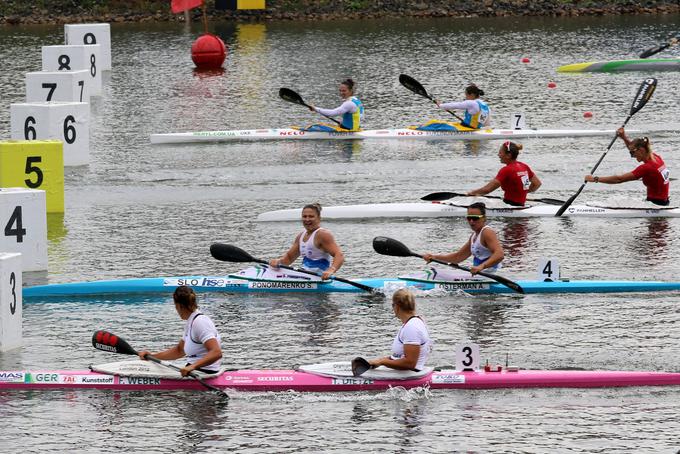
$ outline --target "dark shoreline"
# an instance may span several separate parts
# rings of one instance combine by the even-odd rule
[[[577,16],[680,14],[680,1],[644,1],[616,0],[604,1],[576,0],[504,0],[500,1],[484,0],[473,0],[469,1],[449,0],[267,0],[267,10],[217,11],[213,0],[206,0],[208,18],[216,20],[230,20],[250,22],[265,22],[275,20],[330,20],[372,18],[417,17],[479,17],[544,16],[548,17]],[[50,24],[100,22],[114,23],[127,22],[184,22],[184,14],[171,14],[169,1],[145,1],[143,6],[137,6],[131,12],[130,1],[118,0],[92,0],[64,2],[57,0],[39,0],[32,2],[21,0],[5,0],[0,7],[0,24],[12,25],[25,24]],[[190,14],[197,19],[201,14],[201,9],[193,9]]]

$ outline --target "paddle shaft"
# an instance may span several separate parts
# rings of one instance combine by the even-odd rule
[[[311,105],[307,104],[300,95],[296,92],[290,89],[282,88],[279,92],[279,96],[286,101],[304,106],[313,111],[316,112],[330,120],[334,122],[344,129],[347,129],[339,121],[329,116],[323,114],[313,109]],[[286,92],[284,97],[283,91]]]
[[[575,194],[570,197],[558,210],[555,215],[556,217],[560,217],[573,202],[580,194],[586,186],[587,182],[585,180]],[[606,149],[599,159],[590,172],[592,176],[601,163],[606,155],[613,145],[618,137],[616,133],[615,135]],[[632,117],[632,114],[629,114],[621,127],[624,128]]]
[[[331,276],[331,279],[351,285],[361,289],[368,292],[373,292],[375,289],[372,287],[353,281],[335,276]],[[321,277],[323,273],[319,273],[301,268],[296,267],[282,264],[279,264],[278,267],[315,276]],[[263,264],[268,265],[270,263],[261,259],[252,258],[252,261]]]
[[[435,192],[427,195],[421,198],[421,200],[436,201],[446,200],[451,198],[458,197],[471,197],[466,194],[453,192]],[[555,205],[561,205],[565,202],[557,199],[547,198],[527,198],[526,201],[532,201]],[[481,196],[482,197],[497,199],[504,199],[500,196],[488,195],[489,194]]]
[[[197,381],[206,388],[224,395],[228,397],[226,393],[221,389],[211,385],[207,383],[197,374],[192,370],[188,375]],[[145,355],[145,359],[163,366],[181,372],[182,368],[168,362],[157,358],[151,355]]]
[[[427,92],[422,84],[413,78],[402,73],[399,78],[400,83],[406,88],[414,93],[424,97],[430,100],[437,105],[436,100]],[[469,127],[464,120],[452,111],[445,110],[459,120],[463,126]]]

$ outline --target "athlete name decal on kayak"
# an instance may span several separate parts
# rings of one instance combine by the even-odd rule
[[[369,379],[355,378],[350,377],[348,378],[332,378],[331,384],[336,385],[365,385],[372,384],[373,380]]]
[[[287,282],[265,281],[252,281],[248,283],[248,288],[259,289],[317,289],[317,284],[310,282]]]
[[[25,376],[24,372],[0,372],[0,382],[11,383],[19,383],[24,382],[24,378]]]
[[[452,283],[442,283],[436,284],[436,288],[446,290],[484,290],[489,289],[489,284],[485,283],[476,283],[472,282],[458,283],[450,282]]]
[[[439,373],[441,374],[436,374],[431,377],[431,382],[438,384],[465,384],[465,376],[460,374],[443,374]]]
[[[156,377],[120,377],[119,383],[125,385],[147,385],[156,386],[161,384],[161,379]]]

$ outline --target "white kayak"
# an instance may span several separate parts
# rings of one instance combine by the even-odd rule
[[[152,144],[218,142],[233,141],[282,140],[358,140],[370,139],[439,140],[481,140],[504,139],[543,138],[609,136],[614,136],[615,129],[496,129],[445,131],[424,131],[407,128],[368,130],[353,132],[332,132],[304,131],[293,128],[263,129],[189,132],[179,133],[151,134],[150,138]],[[628,133],[636,133],[640,132],[632,130]]]
[[[400,203],[368,204],[323,207],[323,219],[362,219],[385,218],[423,218],[446,217],[461,217],[467,214],[467,206],[471,203],[462,202]],[[593,202],[588,204],[572,205],[564,212],[562,216],[577,217],[653,218],[658,217],[680,217],[680,208],[676,206],[662,207],[651,204],[640,203],[635,207],[608,206]],[[502,206],[489,204],[487,208],[487,217],[550,217],[555,215],[560,206],[554,205],[537,204],[532,206],[520,207]],[[301,217],[301,208],[265,212],[258,215],[257,220],[262,222],[275,221],[299,221]]]

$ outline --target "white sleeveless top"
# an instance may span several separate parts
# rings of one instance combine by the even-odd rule
[[[481,243],[481,238],[483,230],[490,227],[486,224],[477,235],[473,232],[470,238],[470,245],[471,253],[473,257],[473,264],[476,266],[482,263],[488,259],[493,253]],[[500,263],[492,267],[486,268],[493,271],[500,268]]]
[[[310,234],[307,241],[302,241],[306,232],[305,230],[299,237],[299,249],[300,255],[303,259],[302,264],[305,269],[324,271],[330,267],[332,259],[332,256],[328,253],[317,248],[314,243],[315,235],[322,228],[320,227]]]
[[[207,350],[203,344],[208,340],[214,338],[221,344],[220,336],[211,319],[207,316],[195,310],[189,317],[186,322],[183,338],[184,342],[184,351],[188,362],[191,364],[202,358],[207,354]],[[202,366],[201,369],[216,371],[220,370],[221,359],[209,365]]]

